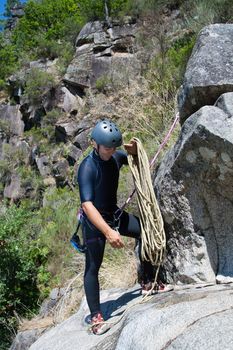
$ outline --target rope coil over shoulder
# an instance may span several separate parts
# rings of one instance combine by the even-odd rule
[[[159,266],[162,262],[165,253],[166,245],[166,238],[162,216],[157,202],[152,183],[150,171],[150,167],[147,155],[139,139],[134,138],[137,144],[137,157],[130,155],[128,157],[129,164],[133,177],[137,195],[137,201],[139,209],[141,221],[142,255],[143,260],[150,261],[152,265]]]

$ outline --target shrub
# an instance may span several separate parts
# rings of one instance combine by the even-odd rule
[[[23,47],[27,49],[31,49],[36,47],[40,38],[38,35],[39,31],[44,38],[47,41],[61,39],[62,35],[64,31],[64,26],[68,18],[72,18],[79,28],[80,18],[77,2],[74,0],[65,0],[67,1],[59,0],[43,0],[39,2],[31,0],[27,2],[25,9],[25,16],[21,18],[14,32],[13,39],[14,43],[19,47]]]
[[[44,94],[53,87],[55,86],[55,81],[52,75],[46,72],[42,71],[37,68],[32,68],[26,78],[25,87],[24,93],[32,104],[39,104],[42,102]]]
[[[0,68],[0,80],[4,81],[6,77],[13,73],[14,71],[17,67],[17,59],[16,50],[15,46],[11,44],[8,40],[4,38],[3,34],[0,33],[0,63],[1,61]],[[5,87],[2,81],[0,89]]]
[[[62,42],[62,44],[60,46],[60,50],[59,54],[58,65],[60,72],[60,74],[64,74],[66,71],[66,69],[73,58],[74,54],[74,46],[69,42]]]
[[[40,223],[40,230],[37,242],[40,251],[42,248],[48,252],[46,265],[40,268],[40,272],[38,281],[38,285],[43,296],[47,293],[48,289],[63,283],[71,274],[70,268],[72,256],[72,248],[70,248],[69,242],[72,233],[75,229],[76,225],[76,215],[79,203],[78,193],[66,188],[60,189],[53,188],[48,190],[44,197],[44,207],[38,213],[38,220]]]
[[[224,23],[233,21],[233,8],[231,0],[192,0],[188,2],[184,2],[181,7],[181,12],[184,16],[187,22],[187,26],[197,33],[205,26],[210,24],[217,23]]]
[[[111,81],[109,77],[105,76],[101,76],[101,77],[97,79],[95,84],[96,88],[99,92],[104,92],[106,87],[110,84],[111,84]]]
[[[14,316],[14,311],[23,315],[27,314],[27,309],[35,310],[37,307],[37,301],[39,294],[36,283],[37,269],[38,262],[40,261],[40,251],[32,255],[32,232],[30,235],[26,228],[28,222],[31,217],[32,213],[23,207],[18,208],[15,206],[3,209],[0,215],[0,250],[1,254],[0,265],[1,278],[0,289],[0,320],[1,342],[7,342],[10,337],[9,330],[16,324]]]

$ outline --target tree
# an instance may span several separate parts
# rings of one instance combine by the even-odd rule
[[[13,72],[16,67],[16,62],[17,60],[15,52],[15,49],[13,45],[5,39],[2,33],[0,33],[0,63],[1,61],[0,70],[0,90],[1,88],[1,81],[3,80]]]
[[[11,11],[10,11],[14,6],[19,5],[20,5],[20,1],[18,0],[7,0],[5,5],[5,9],[4,16],[7,17],[11,17]]]
[[[80,16],[78,6],[76,0],[42,0],[38,2],[30,0],[26,4],[24,9],[25,15],[20,20],[13,34],[13,41],[17,47],[27,50],[35,49],[41,41],[62,40],[62,36],[65,31],[65,29],[68,20],[73,23],[73,31],[80,30]]]
[[[86,19],[86,21],[101,20],[105,19],[109,25],[110,21],[109,17],[117,17],[120,15],[125,14],[125,13],[128,8],[128,6],[129,0],[80,0],[79,2],[79,6],[82,17]]]

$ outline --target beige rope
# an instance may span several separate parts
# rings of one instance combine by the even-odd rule
[[[151,179],[150,167],[147,155],[139,139],[134,138],[137,144],[137,151],[138,155],[136,156],[129,155],[128,158],[129,164],[133,177],[137,194],[137,201],[140,213],[142,245],[142,259],[145,260],[150,261],[152,265],[159,267],[162,262],[165,253],[166,243],[166,239],[162,217],[155,195]]]

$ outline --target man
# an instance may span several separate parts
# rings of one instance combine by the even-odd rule
[[[85,252],[86,262],[84,278],[84,287],[89,308],[90,308],[92,329],[94,334],[101,334],[105,331],[101,324],[104,320],[100,308],[100,291],[98,277],[98,273],[102,262],[106,239],[113,248],[119,249],[125,247],[121,235],[137,238],[140,243],[140,236],[141,232],[139,219],[135,216],[124,211],[120,217],[120,220],[116,220],[115,215],[117,208],[117,192],[119,176],[119,171],[122,165],[127,164],[127,154],[123,151],[115,149],[122,145],[122,135],[116,124],[108,120],[104,120],[97,123],[91,134],[94,149],[80,164],[78,172],[78,181],[82,206],[84,214],[82,225],[83,238],[87,248]],[[154,269],[150,263],[145,261],[141,261],[142,275],[142,293],[144,294],[151,289],[152,283],[154,276]],[[127,152],[137,158],[137,147],[136,142],[132,140],[129,144],[124,145]],[[157,290],[166,291],[166,287],[161,284]]]

